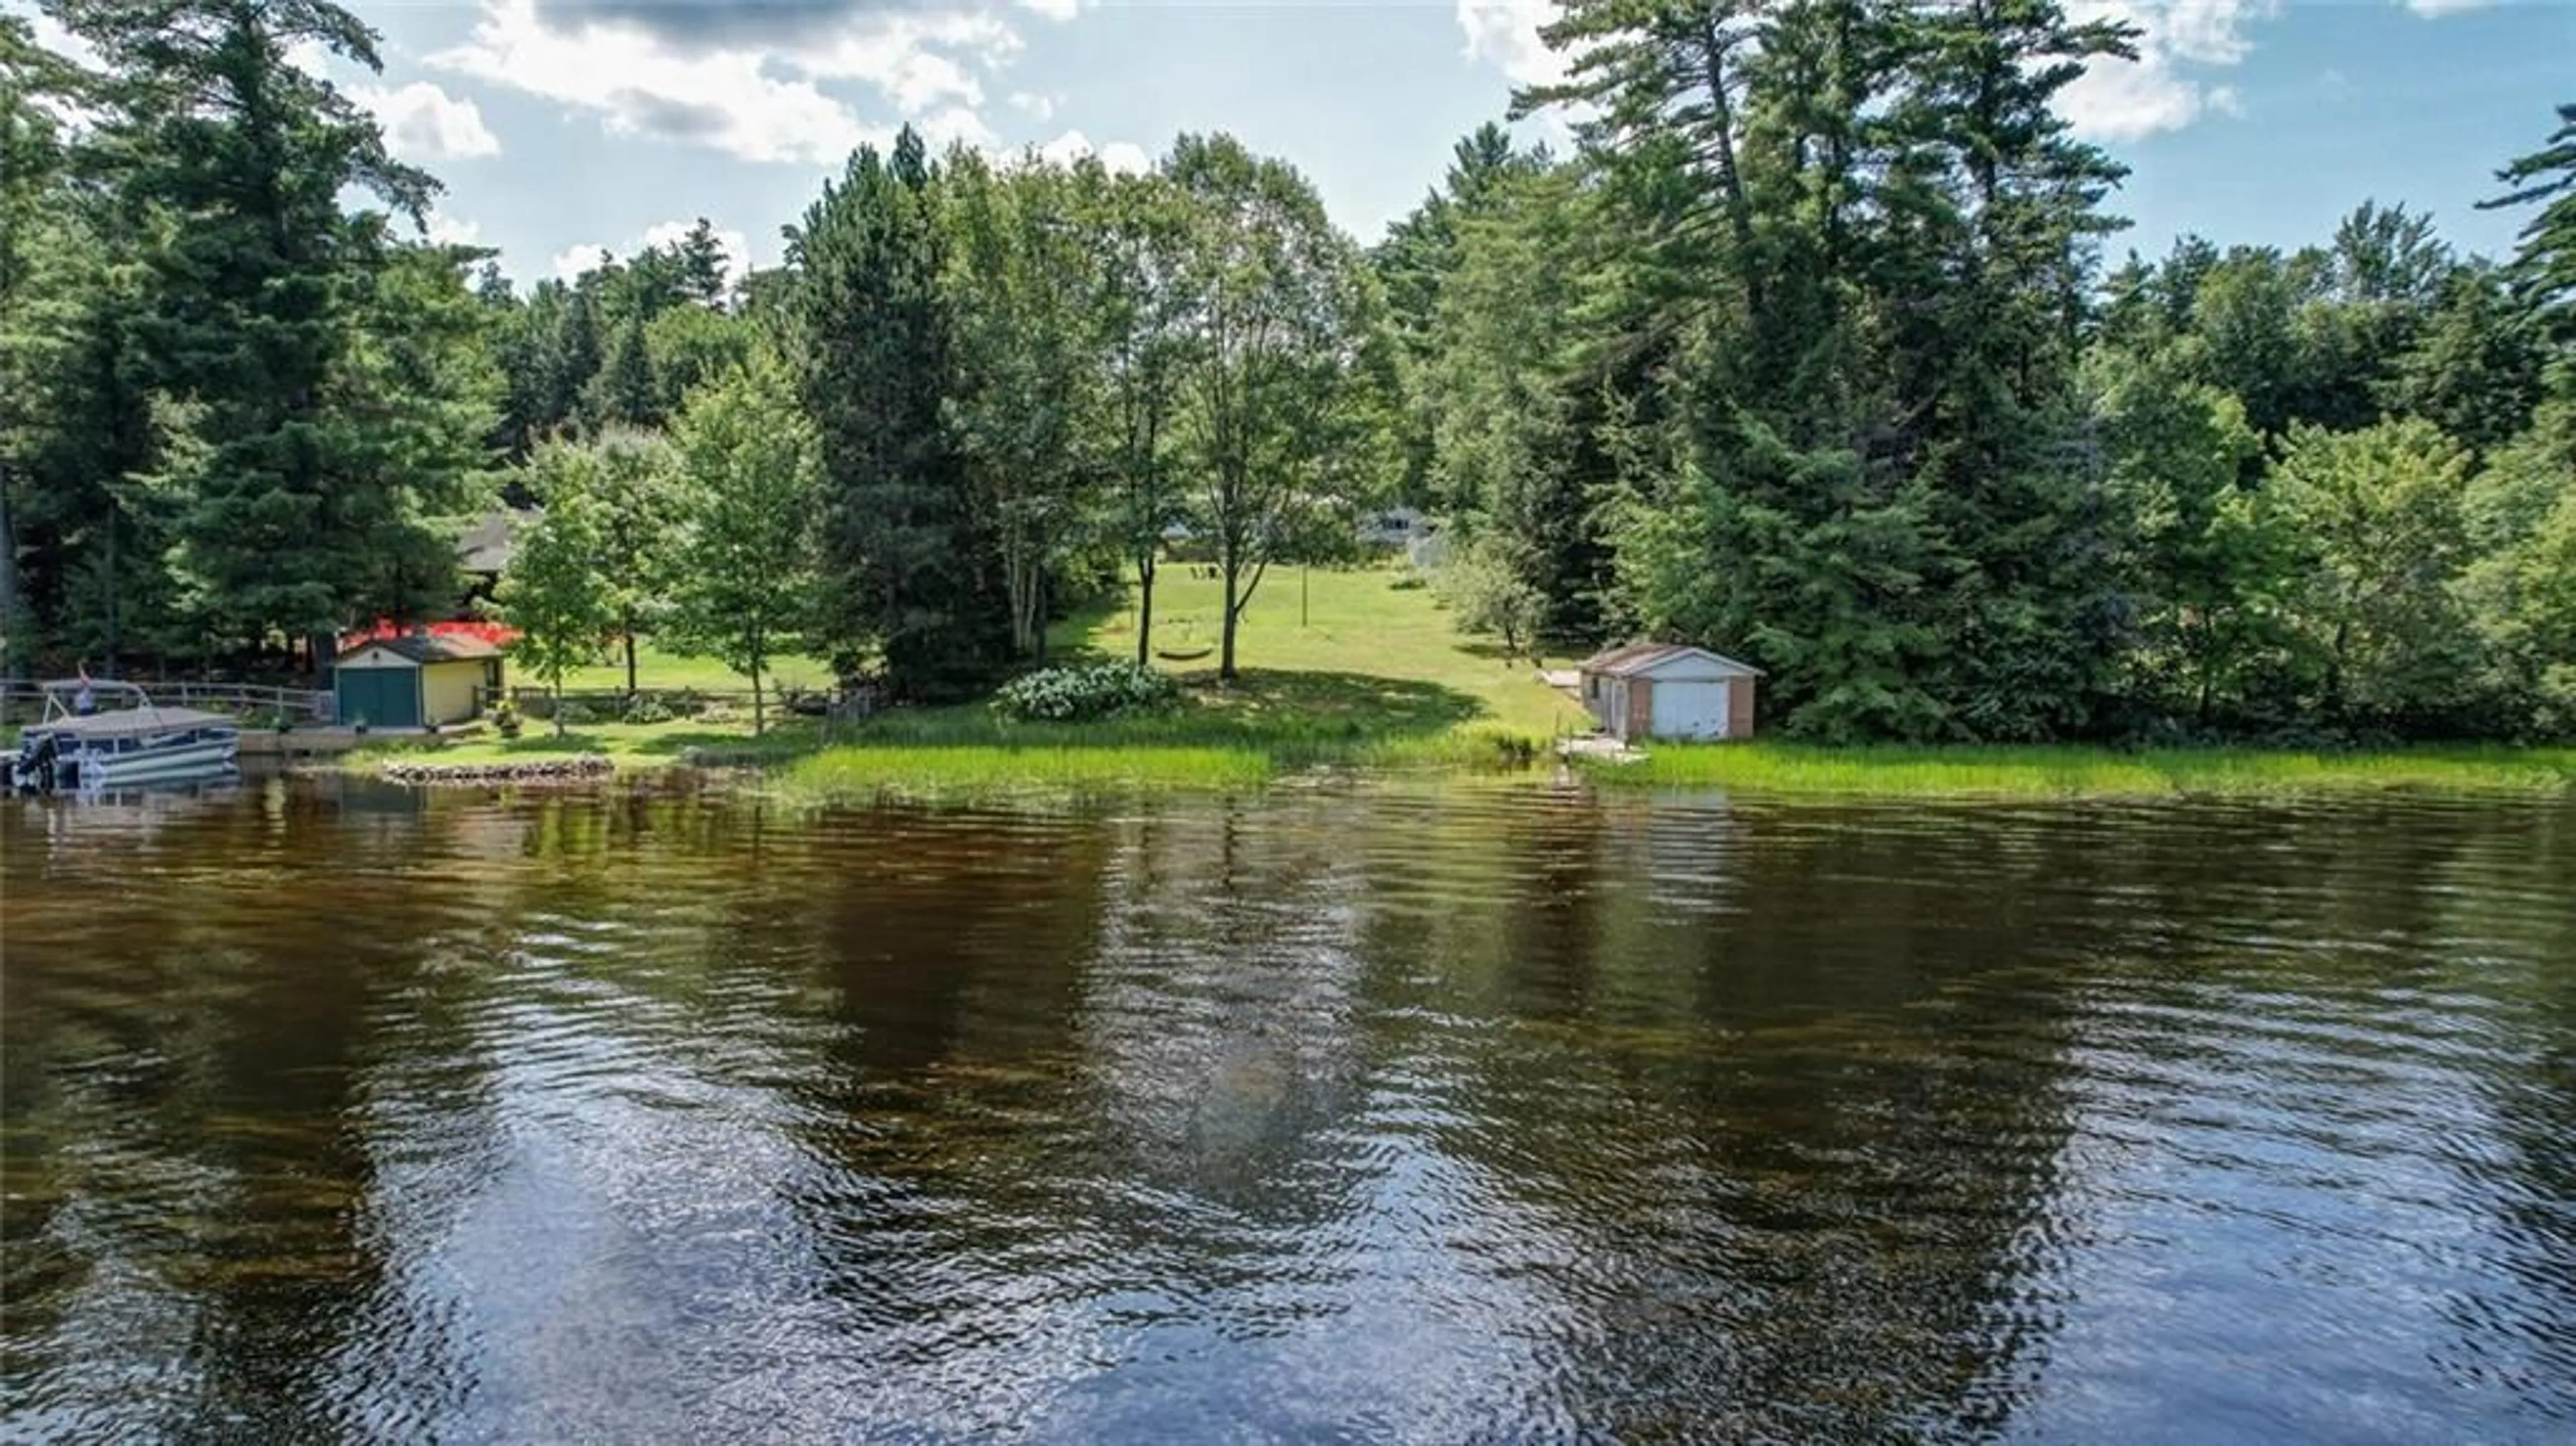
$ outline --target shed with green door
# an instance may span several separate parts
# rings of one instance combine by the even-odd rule
[[[369,641],[342,652],[334,667],[336,719],[345,726],[364,722],[371,729],[412,729],[458,723],[478,715],[484,697],[497,697],[502,684],[502,656],[497,648],[474,637],[417,634]]]

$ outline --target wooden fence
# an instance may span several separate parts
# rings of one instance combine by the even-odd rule
[[[719,707],[747,717],[752,711],[755,697],[750,689],[670,689],[640,688],[631,693],[621,689],[565,689],[560,696],[562,704],[598,721],[612,721],[640,708],[677,718],[689,718]],[[874,712],[876,694],[872,688],[856,686],[837,690],[792,689],[764,690],[763,702],[774,715],[794,714],[840,720],[863,718]],[[478,703],[485,713],[504,700],[528,719],[551,719],[558,696],[541,685],[514,684],[500,690],[478,689]]]

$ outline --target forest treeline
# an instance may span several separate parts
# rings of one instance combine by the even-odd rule
[[[783,265],[734,278],[711,229],[521,292],[478,250],[412,240],[436,182],[389,157],[370,118],[287,56],[301,42],[373,69],[373,35],[322,0],[47,4],[103,61],[79,72],[0,16],[0,537],[15,657],[226,658],[455,605],[454,536],[496,498],[541,506],[501,594],[542,672],[644,628],[758,665],[799,651],[918,698],[964,696],[1044,651],[1046,620],[1106,587],[1134,587],[1149,618],[1155,569],[1179,536],[1224,578],[1222,666],[1235,670],[1238,615],[1273,563],[1345,556],[1360,511],[1402,501],[1443,520],[1442,588],[1474,627],[1571,648],[1642,635],[1703,643],[1765,668],[1767,727],[1821,739],[2516,737],[2576,730],[2576,105],[2528,157],[2464,157],[2528,223],[2511,258],[2462,256],[2405,206],[2366,204],[2298,252],[2185,239],[2161,259],[2109,262],[2122,166],[2070,133],[2051,101],[2088,61],[2127,53],[2135,35],[2038,0],[1572,1],[1546,31],[1570,78],[1514,102],[1563,116],[1575,139],[1561,154],[1489,125],[1458,144],[1443,182],[1371,250],[1338,233],[1302,175],[1223,136],[1182,136],[1145,175],[927,150],[914,135],[856,154],[786,234]]]

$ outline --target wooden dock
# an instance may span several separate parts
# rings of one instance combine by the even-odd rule
[[[238,750],[239,756],[287,759],[334,756],[352,751],[371,741],[381,741],[345,728],[299,728],[283,734],[269,730],[244,728],[240,733]]]

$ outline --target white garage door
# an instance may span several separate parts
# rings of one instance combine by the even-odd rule
[[[1714,739],[1726,737],[1730,683],[1723,681],[1674,681],[1657,681],[1652,698],[1652,735],[1661,738],[1686,739]]]

